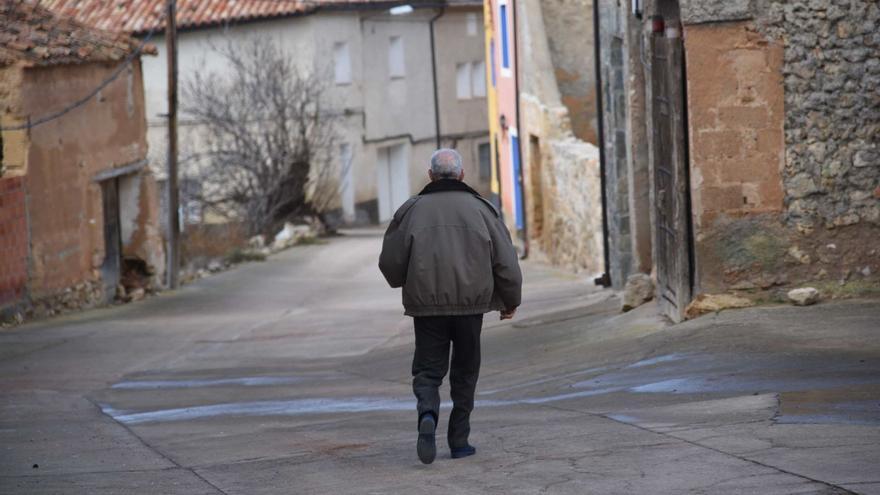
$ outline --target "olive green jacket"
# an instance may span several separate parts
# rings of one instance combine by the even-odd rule
[[[522,277],[517,255],[507,229],[495,207],[461,181],[442,179],[431,183],[417,196],[410,199],[399,208],[385,234],[378,267],[392,288],[401,287],[405,314],[412,316],[468,315],[515,308],[520,305]]]

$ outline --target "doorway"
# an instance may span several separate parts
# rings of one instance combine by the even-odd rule
[[[543,233],[544,226],[542,160],[539,137],[530,134],[529,145],[529,176],[530,188],[532,192],[531,201],[533,217],[531,221],[532,230],[531,234],[533,238],[540,239]]]
[[[664,313],[674,321],[682,321],[686,306],[691,300],[693,289],[693,267],[691,214],[687,148],[686,97],[684,56],[682,39],[677,35],[669,36],[656,32],[650,38],[652,101],[652,133],[655,225],[654,240],[659,302]]]
[[[379,148],[377,164],[377,185],[379,222],[386,222],[391,220],[398,207],[402,205],[410,196],[410,190],[408,172],[408,165],[405,153],[406,149],[405,145],[397,145]]]
[[[340,188],[341,204],[343,215],[343,222],[347,224],[355,223],[355,192],[353,180],[352,159],[352,151],[350,143],[342,143],[339,148],[340,160]]]
[[[121,279],[122,257],[121,223],[120,218],[119,185],[118,176],[101,182],[103,211],[105,255],[101,270],[104,289],[105,303],[113,302],[117,294],[117,287]]]

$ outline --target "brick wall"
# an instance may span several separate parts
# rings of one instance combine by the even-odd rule
[[[22,301],[26,297],[28,242],[27,220],[25,202],[24,177],[0,178],[0,310],[11,306]]]

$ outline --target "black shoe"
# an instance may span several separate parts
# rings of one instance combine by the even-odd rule
[[[451,448],[451,458],[456,459],[466,457],[476,454],[476,448],[470,445],[466,445],[465,447],[455,448]]]
[[[432,414],[425,414],[420,420],[418,430],[419,432],[417,444],[417,453],[421,462],[425,464],[429,464],[433,462],[436,456],[436,450],[435,435],[436,423]]]

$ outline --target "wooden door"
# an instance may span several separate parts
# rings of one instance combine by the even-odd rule
[[[104,230],[105,257],[101,269],[105,299],[109,303],[115,299],[117,292],[117,286],[120,280],[121,272],[121,258],[122,254],[119,209],[118,178],[113,178],[101,182],[102,189]]]
[[[653,36],[651,44],[652,60],[651,70],[652,90],[653,157],[655,226],[655,255],[658,285],[657,293],[663,312],[674,321],[681,321],[692,294],[691,236],[686,121],[683,50],[681,38],[666,38],[661,34]]]

